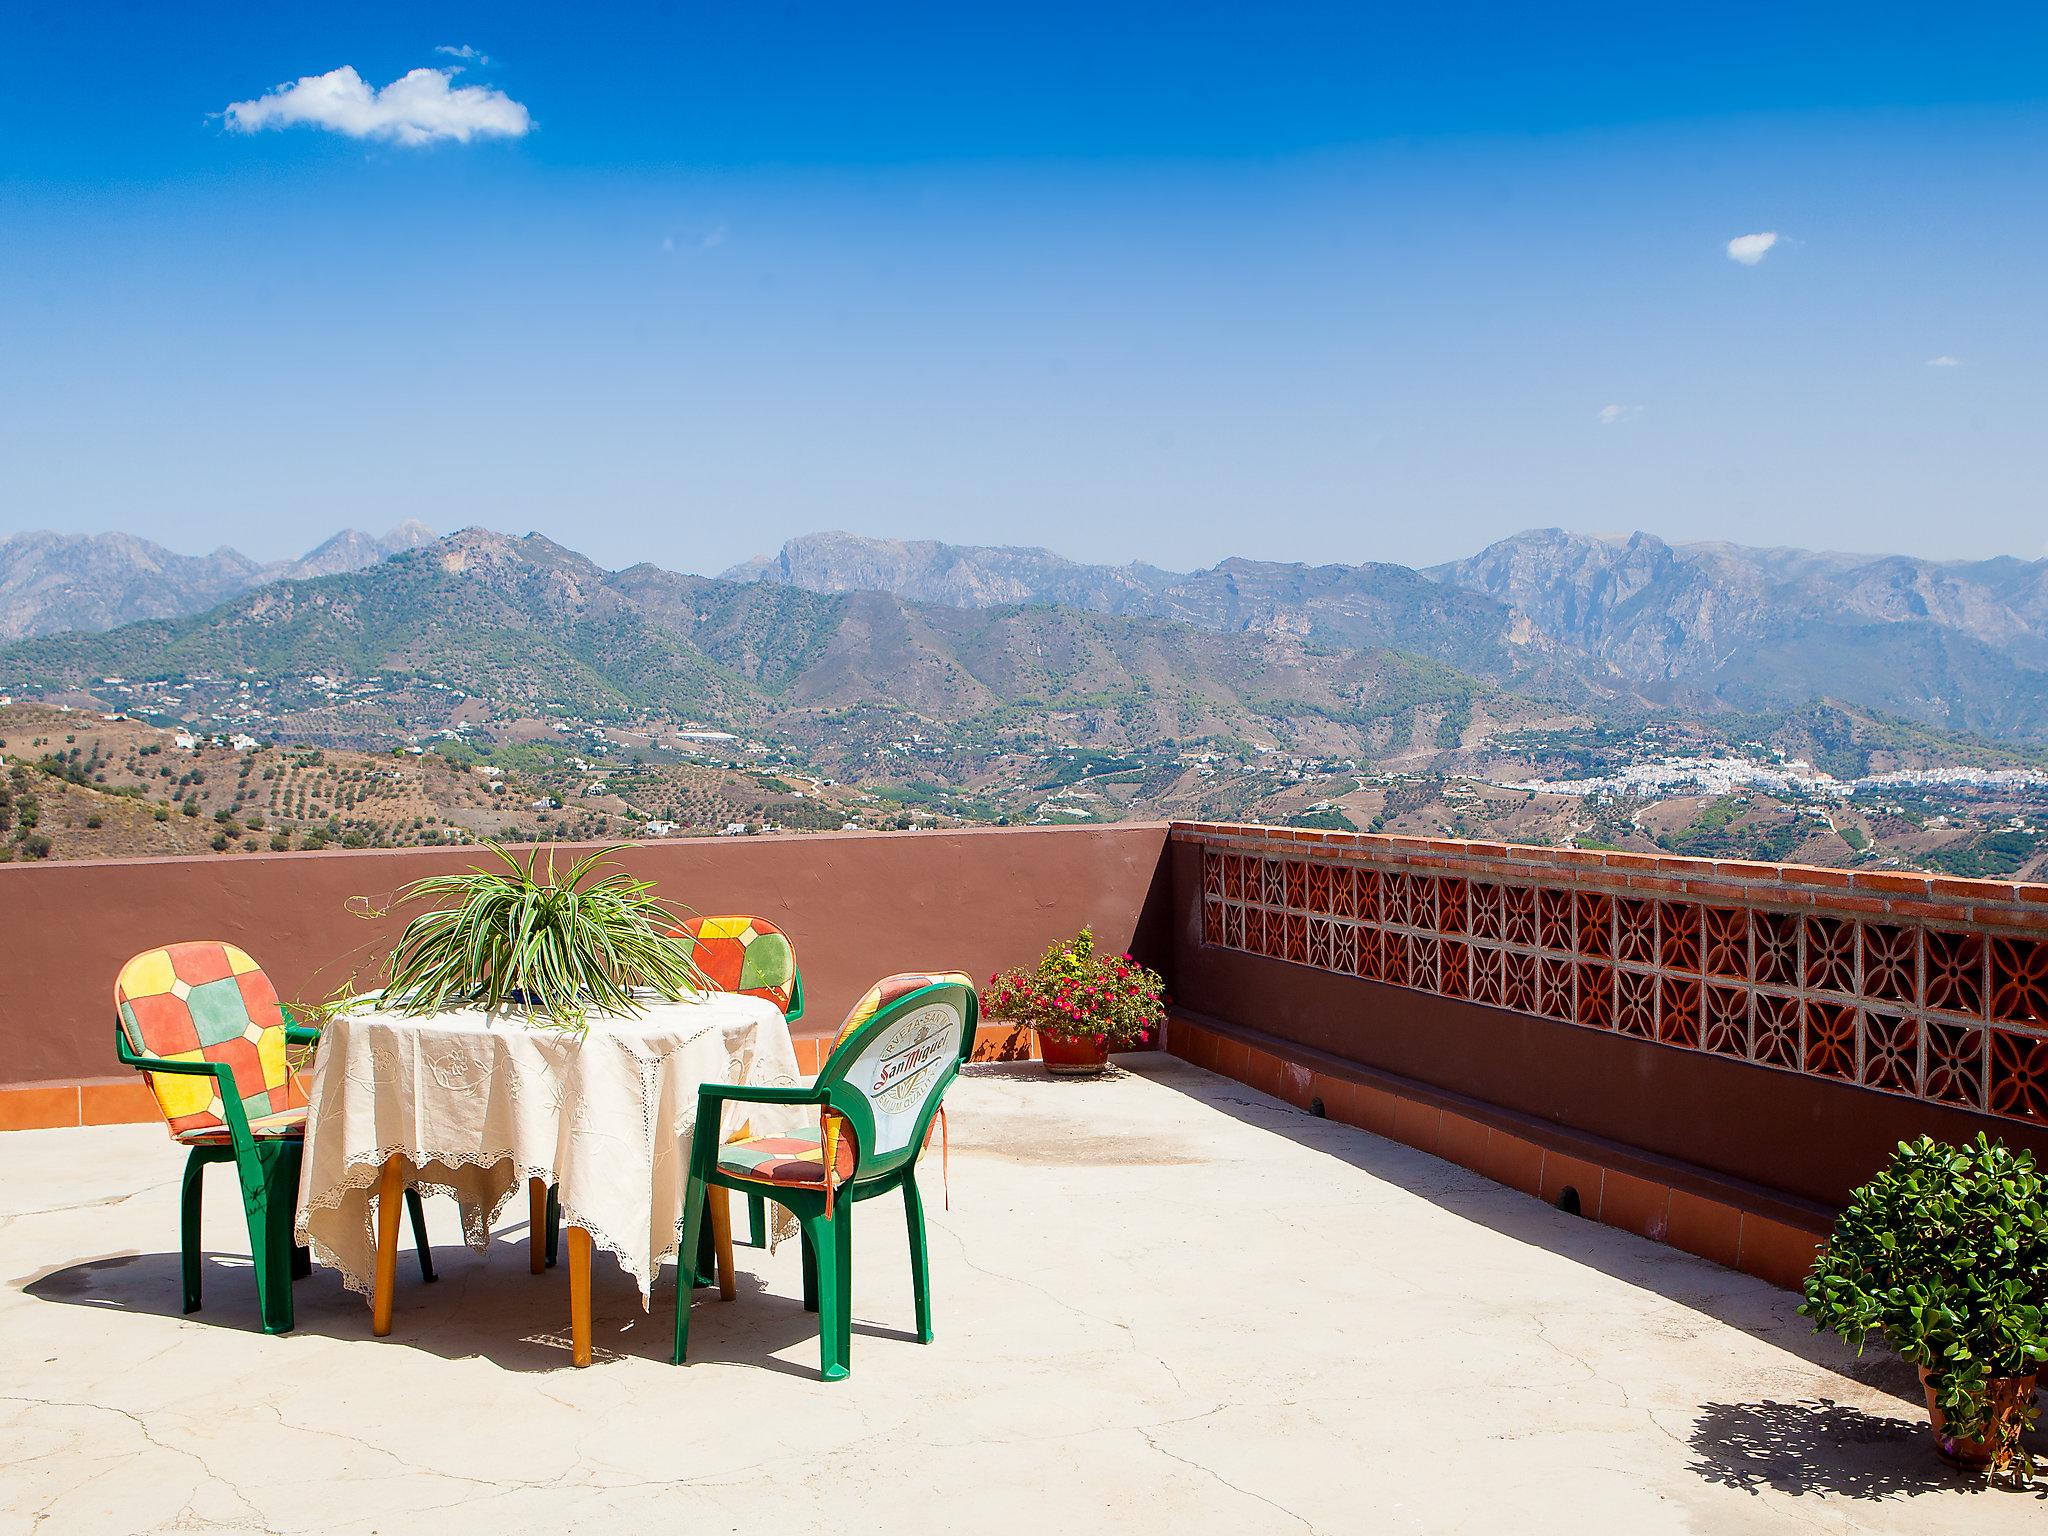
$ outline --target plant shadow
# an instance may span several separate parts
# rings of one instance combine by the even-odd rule
[[[1766,1489],[1795,1496],[1829,1495],[1865,1501],[1931,1493],[1983,1492],[1989,1484],[1948,1467],[1936,1457],[1927,1423],[1874,1413],[1818,1396],[1795,1402],[1710,1403],[1703,1405],[1689,1438],[1695,1458],[1688,1469],[1707,1481],[1754,1494]],[[2048,1490],[2034,1490],[2036,1498],[2048,1498]]]
[[[1049,1071],[1042,1062],[1035,1059],[1015,1060],[983,1060],[966,1062],[961,1069],[961,1076],[1002,1081],[1025,1081],[1054,1086],[1071,1086],[1111,1082],[1134,1075],[1114,1058],[1097,1073],[1056,1074]]]

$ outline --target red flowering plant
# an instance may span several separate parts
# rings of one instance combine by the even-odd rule
[[[1075,937],[1052,944],[1033,968],[1014,968],[992,976],[985,1001],[993,1015],[1025,1023],[1054,1038],[1075,1041],[1098,1040],[1105,1050],[1120,1051],[1147,1045],[1164,1022],[1163,978],[1127,954],[1097,955],[1092,928],[1083,928]]]

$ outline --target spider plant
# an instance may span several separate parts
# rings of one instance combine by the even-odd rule
[[[579,1031],[587,1028],[586,1013],[635,1014],[643,1009],[635,989],[648,989],[670,1000],[717,988],[693,963],[688,947],[668,933],[677,920],[670,908],[650,895],[653,885],[618,869],[598,877],[600,867],[631,844],[610,845],[579,860],[557,879],[553,849],[530,851],[523,863],[499,844],[484,842],[498,864],[414,881],[400,892],[397,905],[434,900],[436,907],[411,918],[390,958],[382,1006],[406,1014],[424,1014],[455,1006],[523,1007],[534,1022]]]

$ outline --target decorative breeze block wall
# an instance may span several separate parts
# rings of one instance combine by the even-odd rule
[[[2048,1123],[2048,886],[1255,827],[1176,823],[1173,838],[1201,845],[1203,940],[1206,944],[1659,1043],[2036,1123]]]

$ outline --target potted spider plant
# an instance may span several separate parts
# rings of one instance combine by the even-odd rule
[[[2014,1151],[1982,1134],[1958,1148],[1924,1137],[1900,1145],[1885,1170],[1854,1192],[1805,1284],[1801,1312],[1860,1351],[1875,1334],[1919,1370],[1939,1456],[1961,1469],[2017,1484],[2030,1480],[2035,1468],[2021,1437],[2033,1421],[2037,1376],[2048,1355],[2048,1185],[2029,1150]]]
[[[483,844],[496,863],[414,881],[400,892],[396,905],[434,903],[409,921],[389,959],[381,1007],[413,1015],[472,1005],[492,1014],[520,1009],[529,1022],[583,1032],[589,1014],[628,1015],[642,1011],[646,992],[671,1000],[717,988],[692,961],[689,948],[667,932],[677,925],[677,911],[652,896],[653,885],[618,868],[600,875],[601,868],[633,844],[611,845],[581,858],[558,876],[553,850],[532,849],[523,862],[497,843]]]
[[[1082,929],[1075,937],[1054,943],[1033,967],[1008,970],[991,978],[991,1012],[1032,1026],[1037,1037],[1040,1057],[1054,1075],[1092,1075],[1106,1068],[1108,1053],[1148,1045],[1165,1018],[1162,978],[1127,955],[1098,956],[1091,927]]]

